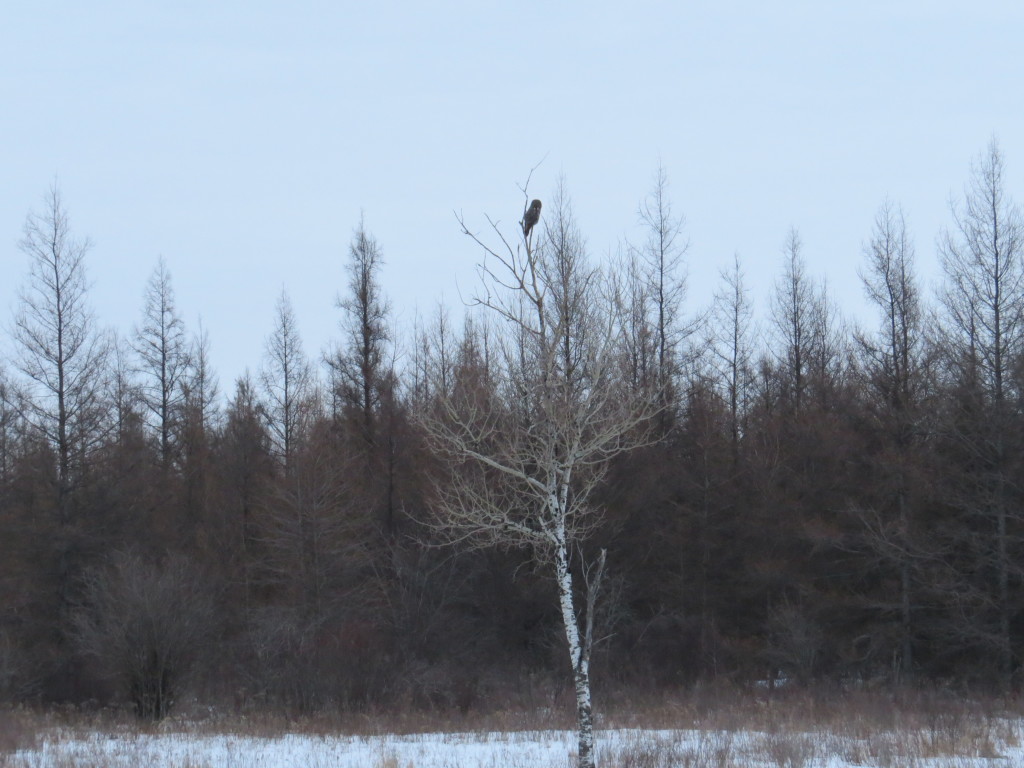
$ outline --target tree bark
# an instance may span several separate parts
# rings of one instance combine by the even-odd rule
[[[557,546],[555,561],[561,611],[574,678],[578,743],[577,765],[581,768],[595,768],[592,695],[590,680],[590,660],[593,643],[593,628],[594,610],[603,572],[606,554],[603,549],[596,564],[594,577],[587,586],[585,628],[581,634],[579,616],[575,610],[573,582],[568,551],[563,539]]]

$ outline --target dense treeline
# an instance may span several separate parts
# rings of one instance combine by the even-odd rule
[[[435,521],[451,473],[423,424],[443,418],[447,401],[484,402],[507,387],[492,316],[471,310],[458,328],[443,308],[408,338],[396,339],[380,276],[384,254],[362,223],[353,235],[340,291],[338,343],[321,362],[307,357],[288,297],[281,294],[258,369],[220,393],[204,334],[187,329],[176,309],[170,270],[161,260],[145,288],[138,326],[122,337],[97,329],[88,304],[85,262],[90,245],[74,235],[56,188],[42,211],[29,217],[21,245],[31,268],[12,321],[9,359],[0,360],[0,691],[7,700],[129,699],[144,716],[162,716],[184,689],[243,707],[469,706],[491,694],[527,696],[566,677],[555,585],[525,547],[478,548],[452,543]],[[604,684],[678,685],[705,678],[958,679],[1012,686],[1024,655],[1024,556],[1020,481],[1024,451],[1024,231],[1003,183],[1003,161],[994,142],[979,157],[939,244],[944,281],[936,297],[924,295],[900,207],[884,203],[867,238],[860,275],[879,322],[871,329],[845,324],[821,281],[808,274],[798,231],[790,232],[767,316],[757,324],[739,260],[725,272],[712,307],[691,306],[685,295],[682,221],[672,213],[663,173],[639,211],[648,237],[601,274],[602,294],[613,297],[621,385],[659,405],[641,448],[615,456],[597,491],[600,522],[585,531],[581,547],[608,552],[594,661]],[[573,223],[566,195],[547,208],[533,238],[553,238]]]

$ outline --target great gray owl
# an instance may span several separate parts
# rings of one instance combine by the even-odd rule
[[[542,205],[540,199],[534,199],[531,203],[523,218],[523,226],[524,236],[528,238],[533,228],[538,222]]]

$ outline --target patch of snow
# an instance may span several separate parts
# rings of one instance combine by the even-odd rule
[[[15,753],[0,763],[11,768],[63,768],[71,764],[80,768],[310,768],[570,768],[574,765],[576,734],[572,731],[528,731],[503,733],[447,733],[400,736],[330,736],[286,735],[278,738],[203,734],[99,734],[78,738],[55,732],[36,748]],[[599,732],[597,739],[598,765],[642,764],[659,766],[680,764],[749,766],[802,765],[808,768],[851,768],[865,766],[862,743],[828,734],[768,734],[749,731],[731,732],[623,729]],[[997,757],[948,756],[913,759],[918,768],[999,768],[1024,765],[1022,725],[1009,729],[1017,735],[999,746]]]

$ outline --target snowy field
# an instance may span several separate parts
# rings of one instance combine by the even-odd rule
[[[457,733],[367,737],[298,735],[271,737],[177,733],[75,735],[58,729],[39,734],[35,746],[0,756],[0,766],[23,768],[266,768],[568,768],[574,764],[574,733],[563,731],[528,731],[509,733]],[[1024,723],[1018,720],[987,721],[982,731],[940,725],[919,731],[878,731],[859,736],[829,732],[686,731],[678,730],[613,730],[599,733],[598,765],[607,768],[751,768],[771,765],[788,768],[861,768],[868,766],[900,768],[972,768],[976,766],[1024,766]]]

